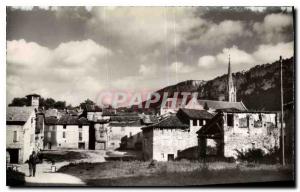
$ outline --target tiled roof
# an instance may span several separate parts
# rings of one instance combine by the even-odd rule
[[[6,121],[9,122],[26,122],[33,111],[35,110],[34,107],[7,107],[6,116]]]
[[[87,119],[83,117],[80,117],[80,118],[76,116],[68,115],[69,114],[61,116],[57,123],[59,125],[89,125],[89,123]]]
[[[181,113],[186,116],[190,119],[212,119],[213,117],[213,115],[205,110],[188,109],[182,108],[177,112],[180,113]]]
[[[149,124],[158,123],[158,118],[154,115],[144,115],[142,118],[142,122],[145,124]]]
[[[45,111],[45,117],[52,117],[50,116],[54,117],[57,117],[58,115],[58,110],[56,109],[49,109]]]
[[[200,105],[205,106],[205,102],[209,108],[212,109],[220,109],[233,108],[237,109],[241,111],[246,111],[247,109],[242,102],[233,102],[223,101],[207,100],[197,100]]]
[[[131,127],[142,126],[141,122],[139,119],[138,121],[124,122],[111,122],[110,121],[109,126],[116,127]]]
[[[41,96],[35,93],[31,94],[25,96],[27,97],[33,97],[31,96],[37,97],[41,97]]]
[[[157,123],[147,126],[141,129],[156,128],[176,128],[174,129],[179,128],[189,128],[189,125],[185,123],[181,120],[175,115],[170,115],[172,116],[169,116]]]
[[[111,116],[110,119],[110,121],[116,121],[120,122],[125,121],[136,121],[142,119],[138,116]]]
[[[45,124],[50,125],[56,125],[58,121],[58,119],[56,117],[52,116],[48,117],[45,117]]]

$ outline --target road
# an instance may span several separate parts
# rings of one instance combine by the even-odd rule
[[[25,178],[26,186],[85,186],[85,183],[80,179],[76,177],[69,175],[61,173],[55,172],[51,172],[51,163],[45,161],[41,164],[37,164],[36,176],[34,177],[29,177],[29,175],[28,164],[24,164],[20,165],[19,170],[21,172],[25,173]],[[86,153],[87,157],[83,159],[72,161],[73,162],[94,162],[92,163],[100,162],[104,162],[105,152],[103,151],[82,151],[82,153]],[[71,162],[64,161],[55,164],[57,170],[63,166],[67,165]]]

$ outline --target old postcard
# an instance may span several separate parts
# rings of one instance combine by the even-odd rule
[[[7,6],[6,67],[6,182],[8,186],[92,186],[96,187],[137,186],[245,186],[250,185],[295,186],[295,60],[294,7],[206,7],[202,6],[118,7],[99,6],[89,7],[29,7]]]

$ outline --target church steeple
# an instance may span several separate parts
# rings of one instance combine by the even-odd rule
[[[228,93],[228,101],[231,102],[236,102],[236,89],[234,85],[231,71],[230,55],[229,53],[228,72],[228,80],[227,84],[228,83],[227,87]]]

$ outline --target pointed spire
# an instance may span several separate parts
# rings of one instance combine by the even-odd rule
[[[233,79],[231,71],[230,55],[230,54],[229,52],[228,58],[229,62],[228,60],[228,83],[227,81],[228,85],[226,86],[228,86],[227,91],[228,89],[228,101],[231,102],[236,102],[236,89],[233,82]]]
[[[229,59],[228,66],[228,78],[231,74],[231,67],[230,58],[230,54],[229,52],[228,61]]]

